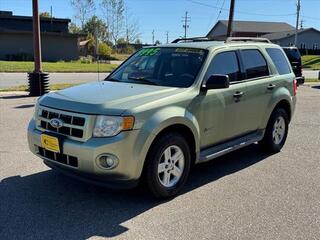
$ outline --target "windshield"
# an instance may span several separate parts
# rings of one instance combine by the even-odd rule
[[[299,49],[291,48],[284,48],[284,50],[290,62],[299,62],[301,58],[300,54],[298,50]]]
[[[153,47],[151,48],[146,48],[142,49],[135,54],[113,73],[104,80],[109,81],[114,81],[135,83],[142,84],[148,84],[175,87],[188,87],[192,85],[204,61],[208,51],[202,49],[186,48]]]

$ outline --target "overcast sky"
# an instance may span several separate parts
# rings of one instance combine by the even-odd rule
[[[188,30],[188,36],[205,36],[218,19],[224,20],[228,18],[228,9],[230,4],[230,0],[126,0],[130,15],[139,23],[139,28],[141,35],[141,39],[144,43],[152,41],[152,30],[155,30],[155,39],[159,39],[162,43],[166,41],[166,32],[169,31],[169,41],[184,35],[181,20],[187,10],[191,19],[190,26]],[[296,0],[236,0],[235,16],[235,20],[247,20],[270,21],[286,22],[295,26]],[[39,0],[40,8],[41,12],[46,11],[50,12],[50,5],[53,9],[53,17],[69,18],[75,22],[74,13],[69,0]],[[301,0],[302,4],[301,10],[304,27],[314,27],[320,29],[320,0]],[[32,13],[31,4],[32,0],[0,0],[0,10],[4,10],[13,11],[15,15],[25,15],[30,16]],[[96,15],[103,17],[102,13],[97,5]]]

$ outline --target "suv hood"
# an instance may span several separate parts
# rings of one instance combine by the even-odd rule
[[[126,83],[104,81],[102,82],[97,82],[80,85],[55,92],[52,92],[40,98],[39,104],[41,105],[54,108],[64,110],[82,113],[95,114],[116,115],[120,115],[126,110],[170,96],[185,91],[185,89],[181,88],[167,87],[151,85]]]

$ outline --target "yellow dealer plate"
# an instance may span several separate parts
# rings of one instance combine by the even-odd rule
[[[59,141],[58,138],[44,134],[42,134],[41,137],[41,143],[43,148],[50,151],[58,153],[60,153]]]

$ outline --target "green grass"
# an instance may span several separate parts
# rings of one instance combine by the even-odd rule
[[[306,56],[302,56],[302,60],[303,68],[309,68],[313,70],[320,70],[320,55],[304,55]]]
[[[73,61],[75,62],[44,62],[42,66],[43,66],[43,71],[46,72],[96,72],[98,71],[98,67],[96,63],[82,63],[78,61]],[[33,71],[34,67],[34,63],[32,62],[9,61],[0,61],[0,72],[29,72]],[[110,72],[117,67],[117,65],[100,63],[100,72]]]
[[[60,84],[52,84],[50,85],[50,89],[51,91],[64,89],[70,87],[80,84],[82,83],[72,84],[66,83],[62,83]],[[0,89],[0,92],[5,92],[22,91],[28,91],[28,86],[26,85],[19,85],[21,86],[7,88],[3,89]]]

